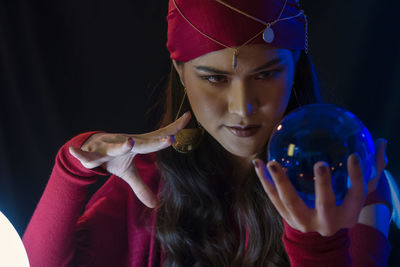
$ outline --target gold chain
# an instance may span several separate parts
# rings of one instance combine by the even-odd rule
[[[185,99],[186,93],[186,88],[184,88],[184,95],[181,101],[180,106],[177,113],[176,117],[174,121],[175,121],[177,120],[179,115]]]
[[[267,23],[264,21],[251,15],[244,12],[226,3],[220,0],[214,0],[217,2],[239,13],[247,17],[267,26],[269,25],[271,26],[277,22],[280,18],[286,6],[287,2],[287,0],[285,0],[285,2],[281,10],[280,14],[276,20],[272,22],[268,23]]]

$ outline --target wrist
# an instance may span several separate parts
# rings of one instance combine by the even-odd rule
[[[374,228],[381,232],[387,239],[388,235],[389,228],[390,222],[390,217],[391,217],[389,209],[386,204],[378,203],[377,204],[373,204],[363,207],[361,211],[359,216],[358,223],[366,225]]]
[[[348,265],[350,265],[350,259],[349,252],[350,242],[348,234],[348,229],[341,229],[332,236],[325,237],[316,232],[311,232],[303,233],[293,228],[284,221],[284,234],[282,239],[284,244],[285,249],[290,259],[292,266],[300,266],[295,264],[297,262],[307,265],[300,265],[303,266],[320,266],[327,262],[336,262],[340,259],[341,264]]]

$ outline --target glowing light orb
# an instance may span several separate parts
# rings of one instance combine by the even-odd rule
[[[273,160],[280,163],[300,196],[308,206],[314,207],[315,201],[314,182],[316,178],[313,172],[313,165],[319,161],[324,161],[329,165],[332,179],[332,185],[336,198],[336,205],[341,204],[350,184],[347,169],[347,157],[353,153],[357,152],[360,159],[364,178],[367,182],[373,178],[375,172],[374,155],[374,146],[372,138],[368,130],[358,118],[348,111],[330,104],[313,104],[303,106],[286,116],[275,128],[270,138],[267,151],[268,161]]]
[[[26,267],[29,267],[29,263],[27,255],[23,244],[17,232],[8,219],[0,211],[0,266]]]

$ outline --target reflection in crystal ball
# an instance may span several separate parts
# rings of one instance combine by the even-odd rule
[[[303,106],[284,117],[282,121],[275,127],[268,144],[268,161],[274,160],[280,163],[300,196],[308,206],[313,207],[315,202],[314,185],[315,177],[313,171],[314,164],[319,161],[325,161],[329,166],[331,173],[332,187],[336,197],[336,204],[341,205],[350,183],[347,171],[347,157],[353,153],[358,153],[364,177],[367,183],[372,177],[374,170],[374,145],[370,133],[358,118],[348,111],[330,104],[312,104]]]

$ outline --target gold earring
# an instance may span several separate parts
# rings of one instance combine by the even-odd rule
[[[196,149],[199,145],[204,135],[204,128],[197,122],[198,126],[197,128],[185,129],[181,129],[175,136],[175,141],[172,145],[172,146],[177,152],[184,153],[189,153]],[[184,95],[177,113],[175,120],[177,120],[178,117],[185,99],[186,93],[186,88],[184,88]]]

